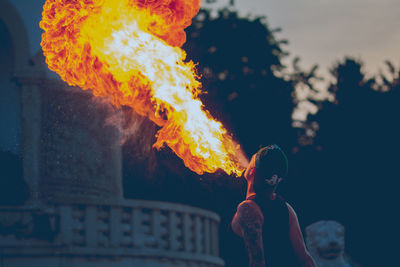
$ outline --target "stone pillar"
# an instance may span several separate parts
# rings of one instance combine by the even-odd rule
[[[40,134],[40,160],[39,165],[40,173],[39,184],[41,197],[47,202],[61,202],[94,200],[103,202],[122,198],[122,158],[120,141],[121,137],[117,128],[113,125],[107,123],[108,118],[116,111],[111,105],[93,96],[90,92],[66,86],[61,82],[45,81],[40,89],[41,96],[40,111],[41,117]]]
[[[29,71],[17,73],[15,79],[21,93],[21,103],[23,175],[30,192],[30,197],[27,203],[28,206],[38,206],[41,202],[50,204],[92,200],[105,201],[114,201],[122,198],[122,167],[121,134],[115,126],[107,123],[108,119],[115,114],[116,110],[105,100],[92,96],[91,92],[68,86],[67,84],[59,79],[46,77],[46,66],[42,55],[37,55],[32,62],[34,66]]]
[[[39,178],[40,136],[40,125],[41,121],[40,114],[40,95],[39,86],[41,79],[37,78],[20,77],[16,80],[20,90],[21,102],[21,131],[22,147],[23,169],[23,177],[28,186],[29,192],[30,194],[27,205],[31,206],[35,206],[39,205]]]

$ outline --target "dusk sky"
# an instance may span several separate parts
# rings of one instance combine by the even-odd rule
[[[282,32],[276,36],[280,39],[287,39],[290,44],[284,48],[292,54],[284,63],[289,64],[291,59],[295,56],[301,57],[301,66],[310,67],[314,64],[319,64],[321,74],[326,74],[328,69],[338,60],[347,55],[362,59],[366,65],[366,69],[369,74],[376,74],[380,67],[382,70],[384,60],[391,59],[396,66],[400,65],[400,1],[396,0],[337,0],[333,1],[325,0],[235,0],[236,9],[244,16],[248,14],[253,16],[262,15],[267,16],[267,21],[272,28],[282,28]],[[24,2],[24,5],[16,5],[20,12],[24,14],[23,18],[26,22],[33,56],[40,48],[40,30],[38,25],[44,0],[33,1],[29,0],[10,0],[11,3]],[[203,4],[203,6],[212,6],[216,8],[229,4],[229,0],[218,0],[213,4]],[[32,24],[32,20],[38,23]]]
[[[319,64],[321,74],[326,74],[328,69],[338,60],[347,55],[362,59],[365,63],[368,74],[375,74],[384,67],[383,62],[389,58],[397,67],[400,63],[400,1],[396,0],[296,0],[235,0],[236,9],[240,11],[240,15],[265,15],[271,28],[282,28],[282,32],[276,36],[280,39],[286,39],[290,42],[286,49],[291,55],[286,64],[295,56],[299,56],[301,60],[301,66],[310,67],[314,64]],[[213,6],[222,6],[227,4],[230,0],[219,0]]]

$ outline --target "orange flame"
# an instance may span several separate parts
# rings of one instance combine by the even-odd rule
[[[237,146],[220,122],[216,121],[204,108],[198,97],[200,85],[193,62],[185,62],[186,54],[180,47],[186,40],[184,28],[190,25],[192,17],[198,12],[201,0],[47,0],[43,9],[43,16],[40,26],[44,31],[41,44],[49,68],[57,73],[70,85],[78,86],[85,90],[91,89],[96,96],[109,98],[115,106],[127,105],[141,115],[147,116],[162,128],[157,132],[157,140],[154,146],[159,149],[166,143],[183,161],[185,165],[198,174],[211,173],[220,168],[229,174],[239,174],[243,168],[240,166]]]

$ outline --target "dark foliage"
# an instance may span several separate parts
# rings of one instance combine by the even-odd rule
[[[400,173],[396,165],[398,157],[400,129],[397,124],[400,109],[398,103],[400,97],[397,82],[394,78],[388,92],[382,92],[373,89],[381,86],[373,79],[367,79],[362,70],[362,63],[351,58],[347,58],[335,66],[331,73],[337,81],[331,85],[330,90],[336,94],[336,103],[325,103],[320,112],[313,118],[320,124],[320,129],[315,139],[315,147],[319,149],[301,155],[310,163],[304,162],[299,166],[304,174],[311,178],[310,183],[313,187],[318,204],[308,201],[307,206],[314,209],[319,218],[314,219],[331,218],[336,219],[345,225],[347,232],[347,249],[349,255],[364,266],[390,266],[391,245],[396,243],[393,237],[397,228],[393,211],[397,209],[396,204],[399,200],[396,192],[399,182]],[[368,244],[364,243],[367,238]]]

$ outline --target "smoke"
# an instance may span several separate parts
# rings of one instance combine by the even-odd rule
[[[239,166],[243,169],[246,169],[249,164],[249,159],[243,149],[239,145],[235,143],[237,148],[236,149],[236,153],[235,155],[238,160],[238,162]]]
[[[104,124],[115,128],[119,131],[120,135],[120,145],[123,146],[130,139],[134,138],[149,139],[148,141],[143,141],[143,146],[150,150],[154,142],[156,129],[156,125],[148,119],[136,113],[135,111],[128,107],[123,107],[118,109],[110,105],[106,105],[109,107],[109,116],[105,120]]]
[[[157,158],[155,150],[152,145],[154,144],[156,138],[155,135],[158,127],[146,117],[139,115],[135,111],[128,107],[122,107],[118,109],[105,101],[100,101],[108,107],[109,114],[107,118],[105,119],[104,124],[115,128],[119,131],[120,137],[118,141],[123,150],[124,165],[127,164],[127,173],[131,176],[137,176],[138,180],[140,178],[153,179],[159,164]],[[96,101],[97,97],[92,99]]]

